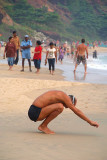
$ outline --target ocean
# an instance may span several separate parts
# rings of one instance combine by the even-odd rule
[[[74,76],[74,67],[75,65],[72,59],[71,58],[67,58],[67,56],[64,57],[63,64],[59,64],[61,63],[58,61],[55,67],[57,68],[55,69],[59,69],[63,71],[63,76],[66,78],[63,78],[67,81],[76,82],[89,83],[106,84],[107,84],[107,53],[99,53],[98,55],[98,59],[93,59],[92,55],[89,55],[89,57],[87,61],[87,74],[85,77],[84,72],[84,68],[82,64],[80,64],[77,68],[77,70]],[[7,64],[7,60],[6,59],[2,59],[3,54],[0,54],[0,64]],[[43,55],[42,60],[41,67],[47,68],[48,70],[48,63],[46,66],[44,65],[45,61],[45,55]],[[21,65],[22,61],[20,55],[20,59],[18,65]],[[25,64],[26,65],[28,65],[28,61],[26,59]],[[33,67],[33,63],[32,61],[32,65]],[[54,81],[54,76],[53,79]]]

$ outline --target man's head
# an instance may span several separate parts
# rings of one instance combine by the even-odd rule
[[[17,35],[16,31],[13,31],[13,37],[16,37]]]
[[[28,41],[29,37],[28,35],[25,35],[25,41]]]
[[[41,41],[37,40],[39,41],[36,41],[36,45],[40,46],[41,45]]]
[[[85,43],[85,39],[82,39],[81,42],[84,43]]]
[[[73,95],[69,95],[69,96],[71,100],[73,105],[75,106],[77,102],[77,100]]]

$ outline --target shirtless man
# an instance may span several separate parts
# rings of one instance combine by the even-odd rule
[[[91,126],[98,127],[99,125],[98,126],[97,122],[92,121],[85,116],[80,110],[75,107],[77,102],[77,100],[74,96],[70,95],[69,96],[64,93],[65,92],[55,90],[53,91],[49,91],[43,94],[36,99],[31,106],[28,112],[28,115],[31,120],[35,122],[44,120],[42,124],[38,127],[39,130],[47,134],[54,134],[54,132],[52,131],[47,127],[49,123],[59,115],[63,111],[64,107],[67,108],[71,109],[74,113],[82,119],[89,123]]]
[[[77,49],[76,55],[77,59],[74,71],[75,72],[78,65],[82,62],[85,68],[85,73],[88,73],[86,72],[87,70],[87,65],[86,58],[87,58],[88,60],[88,53],[87,46],[83,43],[85,43],[85,39],[83,39],[81,40],[82,44],[79,45]],[[85,51],[87,55],[87,57],[86,57],[85,56]]]

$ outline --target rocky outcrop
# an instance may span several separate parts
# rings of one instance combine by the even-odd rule
[[[13,24],[13,21],[8,14],[4,11],[2,7],[0,7],[0,23],[4,23],[10,26],[14,25]]]

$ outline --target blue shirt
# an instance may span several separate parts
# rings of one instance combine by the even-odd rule
[[[31,47],[32,45],[32,44],[31,40],[25,41],[24,39],[21,43],[21,47],[30,45]],[[22,49],[22,53],[24,54],[28,53],[27,54],[29,53],[30,55],[30,48],[26,49]]]

